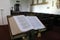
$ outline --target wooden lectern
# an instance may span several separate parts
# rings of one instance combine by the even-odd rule
[[[18,29],[20,28],[18,28],[16,23],[15,22],[13,18],[13,21],[11,17],[14,17],[12,16],[7,16],[7,18],[9,26],[11,38],[11,40],[38,40],[34,38],[39,37],[37,38],[41,37],[41,32],[46,30],[46,28],[35,30],[33,29],[26,32],[20,32],[22,31]]]

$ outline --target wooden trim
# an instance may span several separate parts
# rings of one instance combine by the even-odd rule
[[[49,2],[45,2],[45,3],[33,4],[31,4],[31,6],[40,5],[47,4]]]
[[[13,36],[10,28],[9,19],[8,18],[12,17],[11,16],[7,16],[8,26],[9,28],[10,36],[11,40],[12,40]]]
[[[37,4],[38,4],[38,0],[37,0]]]
[[[32,12],[32,6],[30,4],[30,12]]]
[[[35,0],[32,0],[32,6],[34,2],[34,1]]]
[[[52,8],[54,5],[54,1],[52,1]]]

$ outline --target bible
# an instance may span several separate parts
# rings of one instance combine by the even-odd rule
[[[9,23],[12,35],[17,35],[18,34],[27,32],[31,30],[38,30],[43,29],[41,30],[45,29],[45,27],[42,22],[37,18],[39,17],[34,16],[30,16],[20,15],[16,15],[18,16],[13,16],[8,18]],[[33,33],[33,32],[34,31],[30,32]],[[15,36],[15,38],[16,38],[16,37]]]

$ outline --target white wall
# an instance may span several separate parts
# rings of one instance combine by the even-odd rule
[[[30,11],[30,4],[31,0],[21,0],[21,11],[31,12]]]
[[[60,14],[60,9],[57,9],[56,6],[56,0],[45,0],[49,3],[42,5],[38,5],[32,6],[32,12],[43,13],[56,14]],[[21,3],[20,7],[20,11],[23,12],[30,12],[30,8],[31,0],[20,0],[20,5]],[[11,7],[15,5],[14,4],[16,3],[16,0],[10,0],[11,6]],[[52,7],[52,1],[54,1],[54,5]]]
[[[14,5],[16,2],[16,0],[10,0],[10,8],[13,7],[14,7]]]
[[[7,22],[7,15],[10,15],[10,1],[8,0],[0,0],[0,14],[3,14],[1,15],[0,16],[2,17],[3,21],[3,22],[4,23],[0,24],[1,25],[9,24]],[[1,12],[1,10],[2,10],[2,11]]]
[[[11,7],[13,7],[16,2],[16,0],[0,0],[0,25],[4,25],[8,24],[7,19],[7,15],[10,15],[10,11]],[[29,1],[27,0],[21,0],[20,5],[21,3],[21,9],[20,10],[24,12],[29,12],[30,10],[30,2],[29,4],[30,0]],[[2,10],[2,11],[1,12],[1,10]]]
[[[20,11],[23,12],[30,12],[30,6],[31,0],[19,0],[20,2]],[[10,0],[11,6],[12,7],[14,7],[14,5],[16,2],[16,0]]]
[[[32,12],[44,13],[55,14],[59,14],[60,12],[60,8],[59,11],[56,7],[56,0],[45,0],[49,3],[48,4],[38,5],[32,6],[33,10],[32,8]],[[54,1],[54,6],[52,6],[52,1]]]
[[[4,24],[3,23],[1,11],[0,9],[0,25]]]

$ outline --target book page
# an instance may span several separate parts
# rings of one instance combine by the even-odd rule
[[[28,20],[24,15],[19,15],[21,16],[13,16],[13,17],[15,20],[19,28],[22,32],[25,32],[31,30],[33,28],[31,24]]]
[[[18,27],[16,23],[16,22],[13,17],[11,17],[8,19],[9,21],[10,28],[12,35],[16,35],[21,33],[21,31]]]
[[[41,21],[35,16],[26,16],[29,20],[30,21],[32,26],[33,26],[35,30],[40,29],[46,28],[45,27]]]

